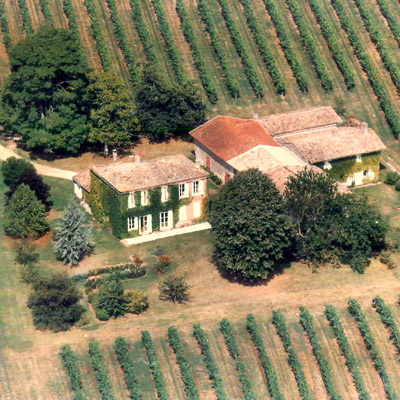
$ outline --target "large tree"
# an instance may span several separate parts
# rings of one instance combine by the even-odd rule
[[[90,97],[91,110],[90,111],[90,130],[89,139],[91,142],[113,147],[122,147],[132,142],[136,125],[134,114],[134,105],[131,99],[126,85],[116,76],[114,72],[105,72],[95,70],[90,75],[90,82],[88,88],[88,93]]]
[[[0,123],[6,131],[22,135],[25,145],[30,149],[38,149],[48,152],[60,151],[77,152],[87,137],[88,131],[87,121],[88,111],[86,100],[87,76],[88,68],[75,35],[66,30],[45,26],[34,35],[27,38],[15,46],[9,53],[9,58],[11,73],[7,79],[1,94],[0,103]]]
[[[151,66],[147,66],[144,71],[142,80],[137,89],[136,102],[136,114],[140,127],[141,131],[148,135],[150,139],[158,141],[167,139],[173,136],[182,136],[187,134],[192,129],[205,121],[205,106],[198,89],[194,86],[192,82],[186,82],[180,85],[172,85],[164,81],[156,68]]]
[[[285,202],[271,179],[255,168],[239,173],[223,187],[216,200],[211,203],[210,220],[214,237],[216,258],[221,268],[246,280],[253,281],[267,278],[277,268],[277,264],[283,259],[284,251],[289,247],[292,234],[292,225],[287,212]]]
[[[5,185],[10,185],[17,181],[22,173],[36,173],[36,170],[32,163],[25,159],[19,158],[13,156],[8,158],[1,165],[1,171],[3,175]]]

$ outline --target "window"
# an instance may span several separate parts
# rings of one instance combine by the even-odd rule
[[[135,206],[135,194],[136,193],[133,192],[129,193],[128,198],[128,208],[134,208]]]
[[[198,181],[194,181],[192,185],[193,185],[192,187],[192,191],[193,195],[198,194],[200,194],[200,182]]]
[[[361,163],[362,161],[361,155],[357,155],[356,157],[356,161],[357,163]]]
[[[184,183],[179,185],[179,198],[188,197],[187,189],[187,185]]]
[[[127,220],[128,227],[128,231],[130,231],[138,229],[137,226],[137,218],[135,217],[128,217]]]
[[[164,212],[161,212],[160,215],[160,229],[165,229],[169,227],[169,215],[168,211]]]
[[[329,161],[325,161],[323,167],[323,169],[330,170],[332,169],[332,166],[330,162]]]
[[[141,216],[139,219],[140,225],[140,232],[141,234],[149,232],[148,217],[146,214],[145,216]]]
[[[161,202],[164,202],[168,201],[168,186],[162,186],[161,191]]]
[[[141,191],[141,205],[143,206],[147,206],[149,203],[148,196],[148,192],[146,189],[145,191]]]

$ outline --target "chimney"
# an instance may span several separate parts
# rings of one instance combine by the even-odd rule
[[[368,123],[364,122],[362,122],[360,127],[363,134],[367,134],[368,132]]]
[[[258,113],[253,112],[255,113],[253,113],[253,118],[254,120],[258,120],[259,118]]]
[[[119,178],[117,173],[115,171],[113,174],[112,172],[111,179],[111,183],[114,187],[115,186],[119,183]]]
[[[114,148],[112,152],[113,158],[113,162],[117,162],[117,150],[115,149]]]
[[[135,163],[141,163],[141,157],[140,156],[135,154]]]

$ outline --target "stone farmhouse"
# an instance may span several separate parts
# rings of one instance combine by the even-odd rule
[[[179,154],[140,162],[118,162],[108,165],[93,167],[73,177],[75,196],[88,205],[93,215],[100,221],[110,223],[114,235],[120,238],[134,237],[151,233],[157,231],[164,231],[190,224],[202,218],[203,208],[207,193],[207,180],[209,173],[183,155]]]
[[[353,126],[337,126],[343,122],[332,107],[324,106],[271,115],[262,118],[244,119],[222,116],[218,116],[193,130],[190,134],[194,138],[196,161],[218,176],[225,183],[238,172],[252,168],[256,168],[270,176],[280,191],[283,191],[288,178],[306,167],[319,172],[324,171],[338,181],[348,186],[360,185],[379,180],[380,153],[385,147],[377,134],[364,123]]]

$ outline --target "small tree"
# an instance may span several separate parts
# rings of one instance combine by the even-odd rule
[[[117,274],[112,274],[106,282],[100,288],[98,293],[97,302],[97,308],[105,310],[109,316],[113,316],[115,318],[122,315],[126,314],[126,301],[124,296],[124,292],[122,284]]]
[[[40,236],[49,229],[49,226],[45,218],[46,218],[45,206],[37,199],[33,191],[26,184],[21,184],[13,194],[8,205],[5,210],[5,217],[4,228],[7,235],[18,238],[34,238]]]
[[[187,284],[184,276],[175,276],[171,275],[162,281],[159,285],[159,299],[169,301],[180,303],[184,303],[190,301],[190,296],[189,291],[191,287]]]
[[[72,266],[77,265],[82,258],[92,250],[92,246],[90,242],[91,234],[91,229],[84,225],[84,215],[76,201],[73,198],[68,204],[64,211],[64,215],[58,222],[56,228],[56,232],[54,236],[54,245],[56,257],[66,264]]]
[[[242,278],[249,281],[267,278],[277,267],[277,263],[283,259],[284,251],[289,247],[292,236],[292,225],[288,215],[285,203],[277,188],[270,178],[256,169],[250,169],[237,175],[225,185],[216,199],[210,206],[210,221],[214,238],[216,259],[221,268]]]
[[[39,257],[36,246],[32,244],[32,243],[25,239],[16,244],[14,248],[15,252],[15,262],[22,265],[32,264],[36,263]]]
[[[148,297],[144,294],[146,293],[134,290],[128,290],[130,291],[125,291],[124,296],[126,303],[126,309],[127,313],[140,314],[146,310],[149,306]]]
[[[34,168],[33,164],[26,160],[21,158],[9,157],[6,161],[2,163],[1,168],[5,184],[10,186],[14,182],[18,180],[20,176],[24,173],[36,173],[36,169]]]
[[[33,287],[34,291],[29,297],[28,302],[28,306],[32,311],[34,324],[36,328],[41,330],[48,329],[56,332],[68,330],[73,324],[79,320],[85,309],[78,303],[80,299],[80,294],[71,281],[67,274],[58,272],[50,275],[42,275],[33,282]]]

